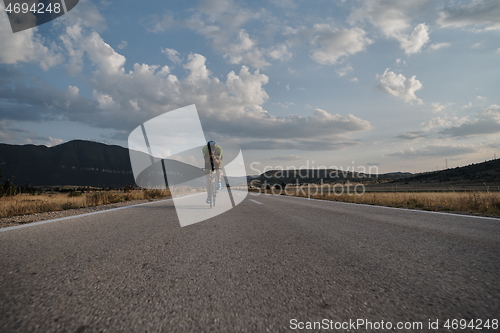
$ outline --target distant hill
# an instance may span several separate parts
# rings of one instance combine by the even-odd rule
[[[258,176],[252,177],[249,181],[256,185],[265,183],[270,185],[277,184],[299,184],[314,183],[318,184],[338,183],[353,182],[376,183],[384,182],[399,183],[417,182],[420,183],[473,183],[491,185],[500,185],[500,159],[499,159],[439,171],[416,174],[405,172],[395,172],[376,175],[371,175],[354,172],[331,169],[325,170],[274,170],[268,171]]]
[[[404,179],[412,176],[413,174],[406,172],[396,172],[384,174],[366,174],[358,172],[353,172],[349,170],[327,169],[300,169],[296,170],[271,170],[249,180],[252,184],[257,184],[257,182],[269,184],[295,184],[314,183],[319,184],[352,182],[366,182],[389,181]]]
[[[81,140],[74,140],[52,147],[48,147],[40,145],[20,145],[0,144],[0,169],[2,173],[2,182],[13,179],[15,184],[19,186],[27,185],[36,186],[61,186],[66,185],[104,187],[122,187],[128,184],[134,184],[128,149],[115,145],[111,145]]]
[[[486,161],[481,163],[471,164],[467,166],[453,168],[439,171],[424,173],[414,175],[405,179],[406,182],[424,182],[431,183],[454,182],[468,182],[492,184],[500,184],[500,159],[493,159],[495,160]]]

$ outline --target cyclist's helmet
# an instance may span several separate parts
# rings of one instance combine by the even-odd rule
[[[212,140],[208,142],[207,145],[209,145],[211,149],[214,149],[216,145],[216,142]]]

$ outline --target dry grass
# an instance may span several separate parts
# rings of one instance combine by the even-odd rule
[[[133,190],[126,193],[122,191],[99,191],[84,193],[79,192],[46,194],[33,195],[27,194],[22,194],[14,196],[0,198],[0,218],[37,213],[56,211],[115,203],[134,200],[163,198],[170,197],[170,190],[151,189],[153,190]]]
[[[303,192],[287,188],[287,193],[282,192],[281,194],[291,195],[326,200],[393,207],[434,211],[441,211],[470,213],[496,217],[500,217],[500,192],[475,191],[471,192],[393,192],[378,193],[374,192],[361,194],[360,195],[343,193],[344,194],[325,193],[314,194],[315,190],[309,195],[306,187]],[[277,194],[280,192],[276,190],[273,192]],[[267,190],[268,193],[272,192]]]

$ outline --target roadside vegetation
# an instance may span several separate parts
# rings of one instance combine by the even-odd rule
[[[402,208],[445,212],[466,213],[494,217],[500,217],[500,192],[496,191],[469,191],[455,192],[451,191],[439,192],[367,192],[363,194],[354,194],[353,192],[340,194],[321,192],[316,194],[316,188],[309,193],[306,186],[299,191],[295,188],[283,190],[279,189],[271,188],[259,190],[263,193],[270,193],[303,197],[314,199],[329,200],[334,201]]]
[[[0,194],[0,218],[7,217],[30,214],[57,211],[116,203],[135,200],[165,198],[170,197],[170,190],[153,189],[149,190],[143,189],[135,189],[128,185],[124,190],[110,189],[80,188],[56,188],[48,190],[44,190],[32,188],[17,188]]]
[[[469,213],[500,217],[500,192],[476,192],[433,192],[407,193],[403,192],[383,193],[367,193],[360,195],[353,195],[343,194],[339,196],[332,194],[311,196],[320,199],[355,203],[395,207],[413,209],[419,209],[432,211],[457,212]]]

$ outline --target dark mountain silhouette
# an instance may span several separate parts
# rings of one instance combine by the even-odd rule
[[[36,186],[61,186],[66,185],[104,187],[122,187],[128,184],[134,184],[128,149],[115,145],[108,145],[95,142],[80,140],[74,140],[52,147],[48,147],[40,145],[20,145],[0,144],[0,168],[2,172],[2,182],[8,180],[19,186],[27,185]]]

